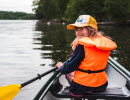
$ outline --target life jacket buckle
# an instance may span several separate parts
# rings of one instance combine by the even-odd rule
[[[93,72],[91,70],[87,70],[88,74],[91,74]]]

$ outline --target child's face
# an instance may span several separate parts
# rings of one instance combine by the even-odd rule
[[[75,35],[78,36],[87,36],[88,32],[88,30],[84,27],[75,27]]]

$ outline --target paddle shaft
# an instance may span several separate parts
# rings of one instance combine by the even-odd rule
[[[52,69],[47,71],[47,72],[44,73],[40,75],[41,74],[37,74],[38,76],[27,81],[21,84],[21,87],[23,87],[33,82],[38,79],[42,79],[40,78],[56,70],[58,68],[56,67]]]

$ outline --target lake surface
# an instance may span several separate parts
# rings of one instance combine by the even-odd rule
[[[38,75],[36,74],[38,73],[42,73],[52,68],[56,63],[56,62],[60,61],[64,62],[67,58],[68,59],[71,53],[71,43],[74,38],[75,38],[74,31],[71,31],[66,29],[66,25],[59,24],[47,25],[42,23],[35,20],[0,20],[0,74],[1,72],[0,79],[0,87],[7,85],[16,84],[20,84]],[[112,57],[127,69],[130,71],[130,30],[129,26],[112,26],[100,25],[98,29],[104,31],[105,34],[109,36],[117,43],[118,47],[117,49],[112,51],[111,54]],[[35,96],[39,89],[46,81],[51,75],[49,75],[39,80],[30,84],[22,89],[19,93],[13,100],[31,100]]]

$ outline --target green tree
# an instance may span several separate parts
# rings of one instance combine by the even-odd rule
[[[33,14],[29,14],[22,12],[18,12],[4,11],[0,11],[0,19],[3,19],[1,20],[6,19],[14,19],[12,20],[19,19],[35,19],[35,15]]]
[[[124,21],[128,20],[128,19],[130,16],[129,17],[130,11],[130,1],[128,0],[105,0],[104,4],[105,6],[105,8],[104,8],[106,12],[106,19],[109,21]]]
[[[125,21],[129,20],[130,16],[130,0],[34,0],[34,3],[33,3],[35,7],[34,9],[36,13],[36,15],[38,19],[51,20],[65,20],[70,22],[74,22],[79,15],[85,14],[92,15],[98,21],[107,21],[105,22],[112,21]]]
[[[37,7],[33,10],[37,13],[36,14],[37,18],[40,19],[50,20],[51,19],[62,19],[62,18],[64,15],[65,9],[66,11],[66,6],[69,0],[38,0],[40,1],[35,0],[34,1],[33,5]]]
[[[94,17],[101,16],[103,12],[103,0],[70,0],[70,1],[67,6],[67,9],[65,13],[68,21],[72,21],[76,19],[77,17],[78,16],[84,14],[92,15]]]

